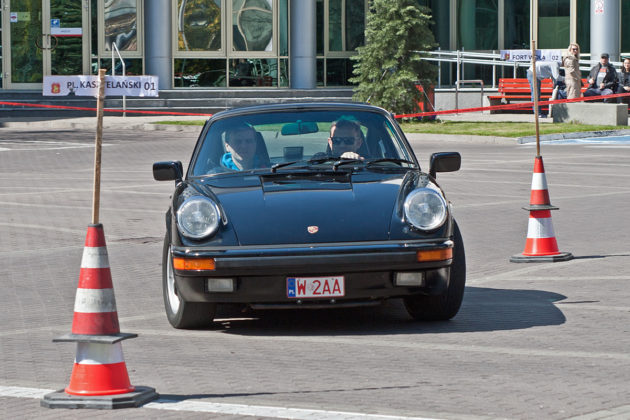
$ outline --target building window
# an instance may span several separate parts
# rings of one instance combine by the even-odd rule
[[[624,22],[628,22],[628,19],[630,19],[630,2],[626,1],[621,1],[621,38],[620,46],[621,52],[626,52],[630,51],[630,29],[627,24],[624,24]],[[620,58],[626,58],[626,56]]]
[[[347,58],[343,59],[326,59],[326,86],[344,86],[351,84],[347,81],[351,76],[352,78],[353,64],[351,59]]]
[[[590,6],[591,0],[577,0],[577,41],[580,46],[580,53],[590,53]],[[622,8],[626,3],[627,2],[622,2]],[[622,24],[622,35],[623,33],[623,26]]]
[[[498,7],[497,0],[460,0],[458,3],[458,40],[457,44],[459,49],[470,50],[493,50],[498,48]]]
[[[511,1],[507,0],[504,4],[505,9],[504,14],[504,49],[529,49],[531,40],[529,27],[530,27],[530,1]]]
[[[352,77],[353,62],[349,58],[356,54],[356,49],[365,43],[364,37],[367,8],[367,0],[316,0],[316,43],[317,65],[316,73],[318,86],[349,86],[348,78]]]
[[[328,27],[329,43],[328,47],[329,51],[353,51],[358,47],[364,44],[365,18],[365,4],[364,0],[328,0],[329,28]]]
[[[98,75],[98,69],[106,69],[106,74],[110,75],[112,74],[119,75],[123,75],[123,68],[122,63],[120,59],[115,60],[115,65],[113,73],[112,70],[112,63],[111,58],[101,58],[99,62],[95,62],[92,64],[94,73]],[[125,75],[143,75],[143,63],[142,59],[138,58],[134,59],[128,58],[124,58],[125,66]]]
[[[457,7],[458,26],[457,29],[457,43],[458,49],[469,50],[496,50],[498,47],[498,4],[497,0],[459,0]],[[492,84],[492,69],[490,66],[471,64],[464,64],[460,75],[460,79],[482,79],[485,83]]]
[[[232,47],[232,51],[273,51],[273,0],[232,0],[232,26],[233,30]]]
[[[201,59],[182,58],[174,60],[174,88],[186,87],[190,88],[199,87],[227,87],[226,74],[226,60],[222,59]]]
[[[177,48],[178,51],[219,51],[222,47],[222,34],[221,27],[222,19],[221,0],[177,0],[177,37],[178,35]]]
[[[552,49],[568,45],[570,41],[570,0],[538,0],[538,48],[543,49]]]
[[[289,56],[289,11],[288,0],[279,0],[279,56]]]
[[[104,7],[103,11],[104,17],[104,45],[106,51],[111,51],[114,42],[119,51],[140,51],[138,43],[138,7],[137,0],[110,0],[104,2]]]
[[[2,77],[4,72],[3,70],[2,49],[2,11],[0,8],[0,89],[3,88],[3,77]]]

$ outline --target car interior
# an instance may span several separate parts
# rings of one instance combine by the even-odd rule
[[[328,142],[331,121],[313,121],[292,120],[278,122],[248,123],[256,132],[256,156],[260,167],[267,168],[278,163],[308,160],[314,157],[329,156],[331,152]],[[383,120],[379,119],[364,121],[353,118],[361,127],[362,144],[357,152],[360,156],[371,159],[388,158],[399,158],[408,159],[407,153],[399,142],[395,140],[395,135]],[[225,132],[233,125],[227,120],[215,123],[207,132],[206,137],[196,159],[193,175],[201,175],[233,171],[220,165],[221,158],[226,151],[225,144]]]

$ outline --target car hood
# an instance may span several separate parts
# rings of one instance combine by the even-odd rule
[[[398,172],[393,174],[363,173],[353,174],[346,172],[316,174],[281,174],[254,175],[236,178],[207,179],[202,182],[217,198],[241,245],[316,243],[388,240],[392,215],[406,172]]]

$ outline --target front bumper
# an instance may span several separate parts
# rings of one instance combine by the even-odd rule
[[[296,299],[287,298],[286,277],[303,276],[334,276],[343,275],[345,279],[345,296],[324,300],[336,302],[365,302],[420,293],[431,294],[441,293],[448,285],[450,259],[436,261],[418,262],[417,253],[423,251],[453,248],[451,239],[322,244],[291,246],[247,246],[218,248],[202,247],[171,247],[171,257],[196,258],[214,258],[215,270],[174,270],[177,291],[185,301],[202,302],[291,305],[296,303]],[[423,284],[419,287],[403,287],[394,285],[395,272],[424,272]],[[235,279],[236,288],[234,292],[208,293],[206,286],[206,279],[215,277]],[[305,303],[318,304],[323,300],[305,299]]]

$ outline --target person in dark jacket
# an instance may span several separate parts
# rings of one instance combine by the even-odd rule
[[[630,58],[624,58],[623,64],[618,80],[618,85],[616,93],[630,93]],[[618,103],[630,103],[630,96],[625,97],[618,97],[617,100]]]
[[[617,91],[617,73],[614,67],[609,62],[609,53],[601,53],[600,62],[591,68],[588,81],[589,83],[589,88],[584,93],[584,97],[610,95]],[[604,99],[604,102],[610,102],[610,99]]]

